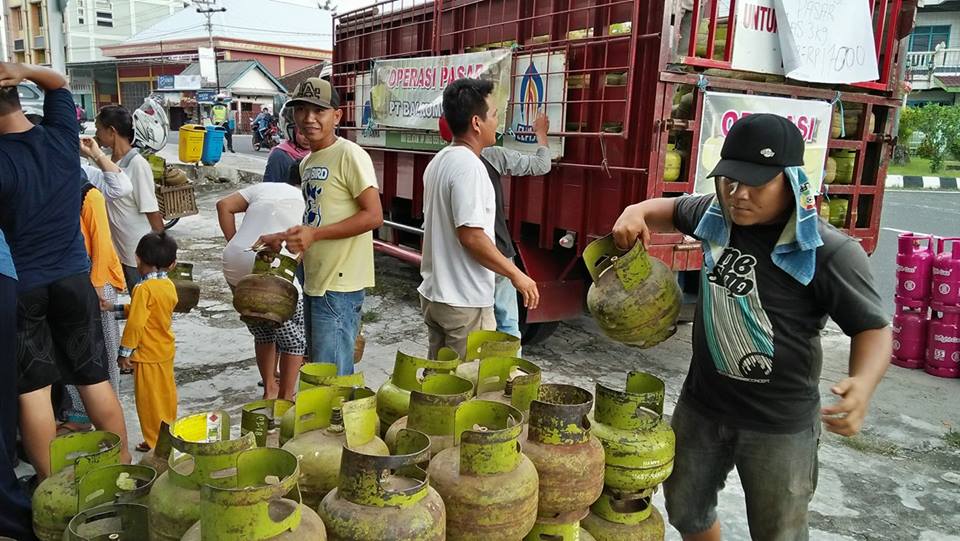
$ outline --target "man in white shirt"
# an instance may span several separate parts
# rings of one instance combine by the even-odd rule
[[[443,94],[443,114],[453,134],[453,143],[439,152],[426,168],[424,175],[424,236],[421,272],[423,281],[419,288],[422,312],[429,331],[429,357],[434,358],[441,347],[450,347],[464,357],[469,332],[482,329],[491,330],[496,327],[493,311],[495,273],[507,276],[521,294],[528,309],[535,309],[540,299],[535,281],[527,276],[509,259],[503,256],[495,245],[495,225],[496,203],[494,190],[480,156],[483,149],[494,144],[499,123],[497,106],[492,97],[493,82],[473,79],[461,79],[448,86]]]

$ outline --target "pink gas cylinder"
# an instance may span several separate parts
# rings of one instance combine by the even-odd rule
[[[895,297],[896,311],[894,315],[892,324],[893,336],[893,354],[892,363],[903,368],[915,369],[922,368],[925,362],[928,333],[927,316],[928,310],[925,302]]]
[[[937,254],[934,260],[932,270],[931,295],[931,302],[946,305],[960,305],[960,236],[951,238],[939,238]]]
[[[927,356],[925,367],[926,372],[935,376],[949,378],[960,378],[960,306],[931,305],[934,315],[929,324],[929,332]]]
[[[934,244],[932,236],[912,233],[903,233],[898,236],[898,253],[896,257],[896,296],[911,300],[929,302],[929,297],[932,267],[934,256]]]

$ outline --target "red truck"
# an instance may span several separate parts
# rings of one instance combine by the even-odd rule
[[[376,242],[377,250],[419,265],[424,169],[441,143],[436,132],[382,127],[382,142],[370,145],[364,137],[361,96],[375,61],[448,55],[508,47],[513,49],[512,86],[522,84],[525,54],[562,55],[565,86],[557,104],[563,108],[564,122],[551,125],[551,136],[563,138],[563,153],[546,177],[504,178],[509,224],[523,268],[541,286],[541,307],[524,315],[525,341],[542,340],[556,328],[557,322],[580,315],[589,281],[579,256],[588,242],[609,232],[624,206],[649,198],[694,193],[697,185],[697,163],[710,144],[702,141],[705,90],[754,96],[834,102],[830,134],[820,163],[825,169],[825,192],[837,210],[830,220],[860,240],[869,253],[876,247],[888,160],[895,142],[906,40],[913,26],[917,0],[867,0],[874,29],[872,46],[846,55],[831,51],[840,64],[876,54],[879,77],[872,82],[837,85],[802,83],[779,76],[733,69],[739,32],[755,29],[777,31],[771,0],[702,0],[692,2],[692,13],[673,0],[391,0],[336,16],[332,80],[344,99],[344,134],[366,146],[377,168],[386,220]],[[673,268],[691,294],[698,281],[683,278],[701,267],[699,244],[678,234],[657,234],[648,250]],[[674,36],[688,23],[692,38],[681,44]],[[508,112],[513,110],[516,94],[511,90]]]

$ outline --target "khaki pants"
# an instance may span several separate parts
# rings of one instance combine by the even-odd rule
[[[496,324],[493,307],[476,308],[456,307],[441,303],[436,303],[428,300],[421,295],[421,309],[429,334],[429,359],[435,359],[439,350],[443,347],[449,347],[458,353],[462,360],[465,356],[467,337],[471,332],[479,330],[496,330]]]

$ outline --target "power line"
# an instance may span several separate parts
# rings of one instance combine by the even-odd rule
[[[219,70],[219,62],[214,45],[212,17],[214,13],[220,13],[228,11],[225,7],[216,7],[218,8],[209,7],[201,8],[196,8],[197,13],[205,15],[207,20],[206,25],[208,33],[209,43],[209,47],[213,52],[215,68],[216,88],[217,95],[221,92]],[[209,6],[214,5],[214,0],[205,0],[202,4]],[[196,0],[196,3],[200,4],[199,0]]]

